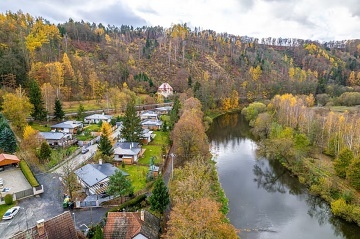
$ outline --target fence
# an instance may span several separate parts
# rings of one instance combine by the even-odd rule
[[[16,198],[16,200],[17,200],[31,196],[35,195],[34,194],[34,192],[33,188],[29,188],[31,189],[28,189],[14,193]]]

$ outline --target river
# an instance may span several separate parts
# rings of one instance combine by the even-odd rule
[[[352,239],[360,239],[360,227],[333,216],[328,205],[318,197],[310,195],[306,187],[298,182],[297,178],[290,175],[289,171],[276,161],[258,158],[256,154],[257,145],[250,132],[248,124],[240,114],[228,114],[216,118],[207,133],[212,146],[212,150],[216,162],[220,182],[229,201],[229,209],[228,217],[235,228],[240,229],[240,234],[241,239],[329,239],[337,238]]]

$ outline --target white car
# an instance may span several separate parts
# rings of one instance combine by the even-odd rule
[[[6,220],[11,219],[19,212],[20,208],[19,206],[14,206],[16,207],[13,207],[7,210],[5,214],[3,216],[3,220]]]

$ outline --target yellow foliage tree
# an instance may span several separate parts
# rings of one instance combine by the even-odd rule
[[[223,98],[222,97],[221,102],[222,109],[226,111],[230,109],[231,107],[231,99],[229,98]]]
[[[11,120],[12,124],[17,128],[21,130],[26,124],[26,118],[29,116],[33,109],[33,105],[31,104],[29,99],[25,94],[23,90],[22,90],[20,86],[17,90],[16,88],[16,93],[6,93],[3,97],[3,110],[2,112],[7,119]]]
[[[102,122],[101,129],[101,133],[102,135],[107,137],[111,142],[113,139],[111,135],[112,131],[111,125],[107,122]]]
[[[261,77],[262,71],[260,65],[256,66],[258,67],[250,67],[250,74],[253,80],[256,81]]]
[[[235,90],[233,90],[231,96],[230,100],[231,108],[238,108],[239,104],[239,95],[237,91]]]

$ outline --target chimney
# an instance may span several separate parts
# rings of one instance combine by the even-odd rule
[[[44,219],[40,219],[42,220],[39,220],[35,223],[37,223],[37,231],[39,236],[41,236],[45,234],[44,221]]]
[[[99,161],[99,165],[102,165],[102,159],[100,157]]]
[[[140,214],[140,218],[143,222],[145,219],[145,214],[144,210],[141,210]]]

